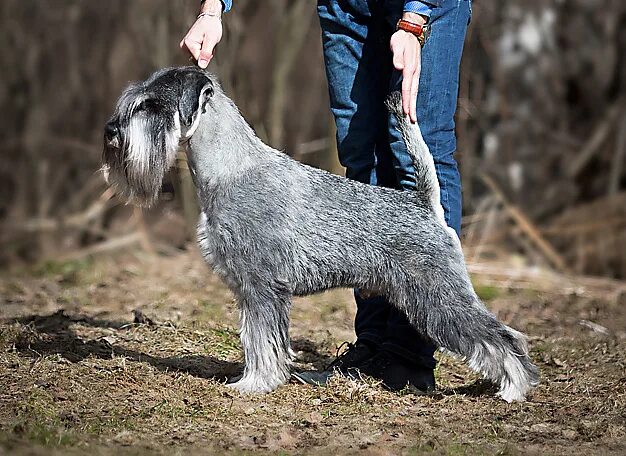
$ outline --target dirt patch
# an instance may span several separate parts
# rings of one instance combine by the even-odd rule
[[[57,454],[218,453],[239,454],[260,451],[279,454],[624,454],[626,450],[626,307],[611,300],[477,287],[497,316],[531,336],[532,356],[541,369],[542,382],[525,404],[507,404],[493,397],[494,389],[451,358],[441,356],[437,371],[438,393],[430,398],[384,392],[378,385],[339,380],[322,389],[292,383],[265,396],[241,396],[223,385],[223,379],[240,371],[242,358],[237,333],[237,310],[229,292],[212,276],[194,252],[171,257],[146,257],[130,253],[125,256],[90,262],[45,265],[33,271],[18,271],[0,277],[0,454]],[[341,341],[353,339],[351,292],[340,290],[296,301],[291,332],[300,368],[321,367],[330,360]],[[136,308],[145,319],[135,317]]]

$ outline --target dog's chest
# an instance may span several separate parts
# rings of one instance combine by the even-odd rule
[[[201,213],[198,224],[197,234],[199,247],[202,255],[207,264],[213,269],[213,271],[223,278],[228,278],[227,266],[223,257],[220,253],[221,249],[219,237],[214,233],[214,229],[209,224],[205,213]]]

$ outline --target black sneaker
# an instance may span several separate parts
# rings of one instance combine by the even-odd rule
[[[322,371],[314,371],[298,372],[292,373],[292,377],[302,383],[324,386],[332,376],[337,373],[347,377],[358,378],[360,370],[375,356],[376,352],[369,344],[357,340],[354,344],[345,342],[337,348],[337,358],[328,365],[326,369]],[[348,348],[340,354],[339,351],[345,346]]]
[[[380,350],[376,355],[369,360],[360,370],[361,374],[369,376],[382,381],[382,385],[387,389],[393,391],[399,391],[406,390],[414,394],[424,395],[433,393],[435,390],[434,370],[409,361],[384,350]]]
[[[327,366],[326,371],[337,371],[346,376],[350,376],[355,370],[359,370],[375,356],[376,352],[369,343],[358,341],[354,344],[345,342],[337,348],[337,356],[335,360]],[[348,348],[339,355],[339,352],[345,344]]]

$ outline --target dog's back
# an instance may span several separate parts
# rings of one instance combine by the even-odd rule
[[[468,361],[469,366],[500,385],[500,394],[506,401],[523,400],[528,390],[537,382],[537,371],[528,358],[523,336],[497,321],[477,299],[465,267],[457,235],[445,225],[433,160],[416,124],[411,124],[401,111],[399,93],[392,96],[388,102],[414,162],[417,186],[413,192],[371,187],[305,166],[260,142],[232,102],[208,73],[193,67],[164,70],[121,97],[115,114],[106,127],[104,165],[127,197],[145,196],[149,203],[157,196],[160,177],[172,163],[177,140],[187,141],[187,156],[198,191],[202,213],[197,233],[205,260],[219,273],[237,297],[241,310],[241,336],[247,362],[242,378],[232,386],[246,392],[268,392],[288,380],[290,356],[288,332],[290,303],[293,294],[307,294],[334,287],[355,286],[385,295],[424,336]]]

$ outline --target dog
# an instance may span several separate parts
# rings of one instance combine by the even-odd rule
[[[337,287],[354,287],[379,293],[404,313],[416,330],[440,347],[466,361],[471,368],[500,387],[497,394],[506,401],[523,401],[530,389],[538,383],[538,371],[529,358],[524,335],[499,322],[482,304],[470,283],[458,237],[444,220],[434,163],[417,124],[411,124],[402,112],[400,94],[391,94],[387,104],[396,119],[413,161],[417,183],[415,191],[401,191],[362,184],[300,163],[262,143],[211,74],[194,66],[160,70],[142,82],[132,84],[123,92],[104,131],[103,171],[107,180],[127,201],[148,206],[157,200],[164,174],[173,165],[179,144],[185,145],[191,174],[197,190],[201,211],[197,233],[203,258],[233,291],[240,309],[240,334],[246,364],[241,379],[229,385],[243,392],[270,392],[289,380],[292,354],[288,333],[292,297],[306,295]]]

